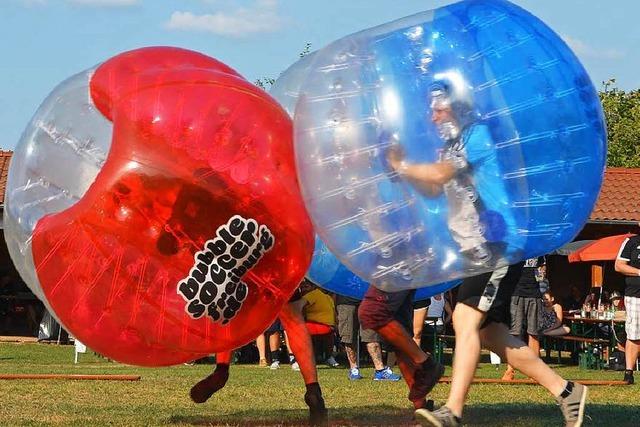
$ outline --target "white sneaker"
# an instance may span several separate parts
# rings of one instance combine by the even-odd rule
[[[333,356],[331,356],[326,360],[326,364],[331,367],[335,367],[333,368],[339,367],[339,363],[337,362]]]
[[[273,370],[279,369],[280,365],[280,362],[276,360],[270,365],[270,369]]]
[[[295,371],[300,371],[300,368],[298,362],[296,361],[291,364],[291,369]]]

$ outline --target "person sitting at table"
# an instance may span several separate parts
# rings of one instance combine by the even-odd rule
[[[564,299],[562,303],[563,308],[570,311],[573,310],[581,310],[583,303],[584,297],[582,292],[576,284],[571,286],[570,294],[566,297]]]
[[[544,305],[541,311],[540,332],[541,334],[551,336],[559,336],[568,334],[571,329],[563,324],[563,309],[561,305],[555,301],[553,294],[549,291],[544,293],[543,298]]]
[[[613,291],[609,299],[611,304],[614,308],[616,312],[621,311],[625,311],[624,298],[624,297],[621,293],[617,291]]]

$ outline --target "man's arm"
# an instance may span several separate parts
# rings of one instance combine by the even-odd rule
[[[615,271],[619,272],[627,276],[640,276],[640,269],[633,267],[628,264],[630,260],[633,245],[628,237],[622,244],[617,257],[614,265]]]
[[[618,258],[615,262],[615,271],[619,272],[627,276],[640,276],[640,269],[633,267],[629,265],[627,260],[622,259]]]
[[[442,162],[426,164],[407,164],[401,161],[399,166],[396,170],[410,181],[421,184],[426,184],[435,185],[441,188],[445,184],[453,178],[456,174],[456,169],[452,162]]]
[[[442,186],[454,177],[456,173],[456,168],[452,162],[444,162],[417,164],[409,164],[404,161],[402,153],[398,150],[390,150],[388,154],[388,161],[391,168],[429,197],[437,197],[442,191]]]

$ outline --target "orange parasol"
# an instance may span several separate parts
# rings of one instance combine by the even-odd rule
[[[627,233],[627,234],[606,237],[592,242],[569,254],[568,258],[569,262],[594,261],[604,261],[615,260],[619,252],[621,246],[625,239],[634,235],[634,234]]]

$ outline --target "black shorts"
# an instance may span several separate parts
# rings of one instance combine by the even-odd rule
[[[415,294],[415,290],[409,290],[397,292],[386,292],[370,286],[366,292],[358,311],[358,317],[363,328],[377,330],[393,320],[397,321],[411,334],[413,334],[413,298]]]
[[[458,289],[457,302],[473,307],[487,314],[486,319],[481,328],[486,327],[490,322],[502,323],[509,327],[511,323],[510,309],[511,301],[511,296],[522,272],[523,262],[506,267],[499,268],[491,272],[485,273],[464,279]]]
[[[427,308],[430,306],[431,302],[431,298],[421,300],[413,302],[413,309],[416,310]]]

